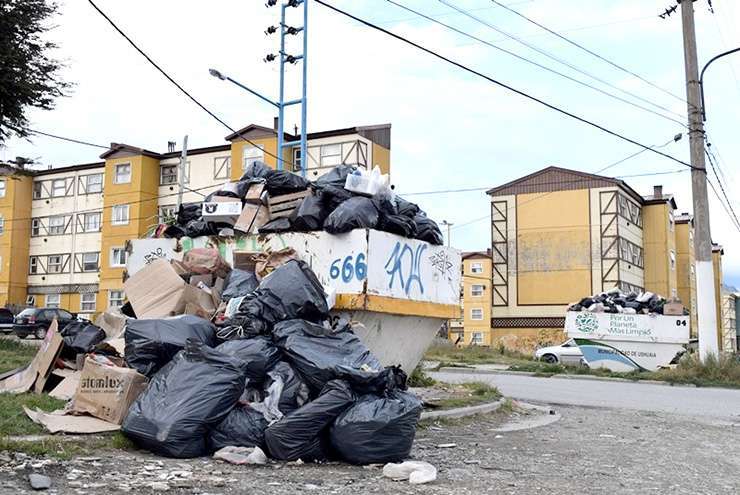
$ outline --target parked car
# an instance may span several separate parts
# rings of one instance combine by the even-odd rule
[[[583,356],[581,350],[572,338],[559,345],[540,348],[535,351],[535,359],[548,363],[554,364],[557,363],[567,365],[578,365],[583,364]]]
[[[60,330],[70,322],[76,320],[76,315],[65,310],[57,308],[27,308],[17,315],[14,320],[13,329],[14,334],[22,339],[32,335],[39,339],[43,339],[46,335],[48,329],[55,317],[58,322],[58,326]]]
[[[13,328],[14,320],[14,315],[9,309],[5,308],[0,308],[0,333],[8,333],[12,332]]]

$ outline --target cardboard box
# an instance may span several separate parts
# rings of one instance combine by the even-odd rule
[[[188,303],[195,304],[208,313],[213,313],[216,308],[211,295],[185,282],[178,274],[171,264],[165,260],[158,260],[149,264],[147,268],[138,272],[124,283],[124,290],[138,318],[161,318],[176,315],[183,314]]]
[[[265,183],[254,183],[250,185],[244,200],[248,203],[256,204],[260,204],[262,203],[261,199],[263,194],[265,191]]]
[[[676,300],[672,300],[663,305],[663,314],[670,316],[684,316],[684,308],[683,304],[679,301]]]
[[[233,251],[232,255],[233,257],[233,268],[248,271],[254,272],[256,264],[256,259],[255,261],[254,256],[260,254],[262,251]]]
[[[267,207],[257,204],[248,204],[245,205],[241,214],[234,225],[234,229],[243,233],[250,233],[254,234],[258,233],[258,229],[270,221],[270,219]]]
[[[58,324],[55,318],[51,324],[43,341],[37,353],[32,360],[29,365],[6,377],[0,381],[0,393],[5,392],[23,393],[29,391],[33,386],[35,393],[41,393],[60,353],[63,345],[63,340],[58,331]]]
[[[233,224],[238,219],[242,212],[242,204],[240,200],[233,198],[228,198],[224,197],[218,201],[204,202],[202,206],[202,215],[204,219],[211,222],[215,222]]]
[[[73,402],[73,411],[80,413],[86,413],[103,420],[120,425],[137,396],[147,387],[147,378],[133,369],[97,363],[92,357],[87,357],[82,370],[78,387]]]

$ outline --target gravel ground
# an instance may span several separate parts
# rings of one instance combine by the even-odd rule
[[[562,419],[546,426],[509,432],[498,431],[512,424],[539,418],[502,413],[435,424],[419,430],[412,455],[415,459],[428,461],[439,469],[438,480],[432,484],[415,486],[383,479],[381,466],[359,467],[335,463],[323,464],[272,463],[262,467],[228,465],[208,459],[184,460],[165,459],[139,452],[101,452],[96,458],[82,457],[66,461],[54,461],[0,452],[0,493],[16,493],[30,491],[27,475],[31,472],[44,473],[52,478],[51,493],[156,493],[221,494],[244,493],[293,495],[306,492],[354,495],[364,493],[412,494],[545,493],[551,494],[602,493],[740,494],[740,426],[700,424],[690,418],[651,413],[577,407],[558,407]],[[455,447],[438,447],[451,442]]]

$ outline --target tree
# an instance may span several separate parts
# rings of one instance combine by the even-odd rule
[[[63,64],[49,55],[58,46],[54,43],[43,39],[43,35],[52,28],[48,20],[58,11],[58,5],[54,1],[40,0],[0,0],[0,146],[13,135],[24,137],[29,136],[29,123],[25,113],[30,107],[51,110],[54,106],[55,98],[64,96],[71,85],[61,79],[59,74]]]

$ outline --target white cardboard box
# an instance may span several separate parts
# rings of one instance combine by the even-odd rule
[[[218,222],[229,223],[233,225],[242,213],[242,204],[240,200],[233,201],[204,202],[202,206],[202,215],[205,221]]]

